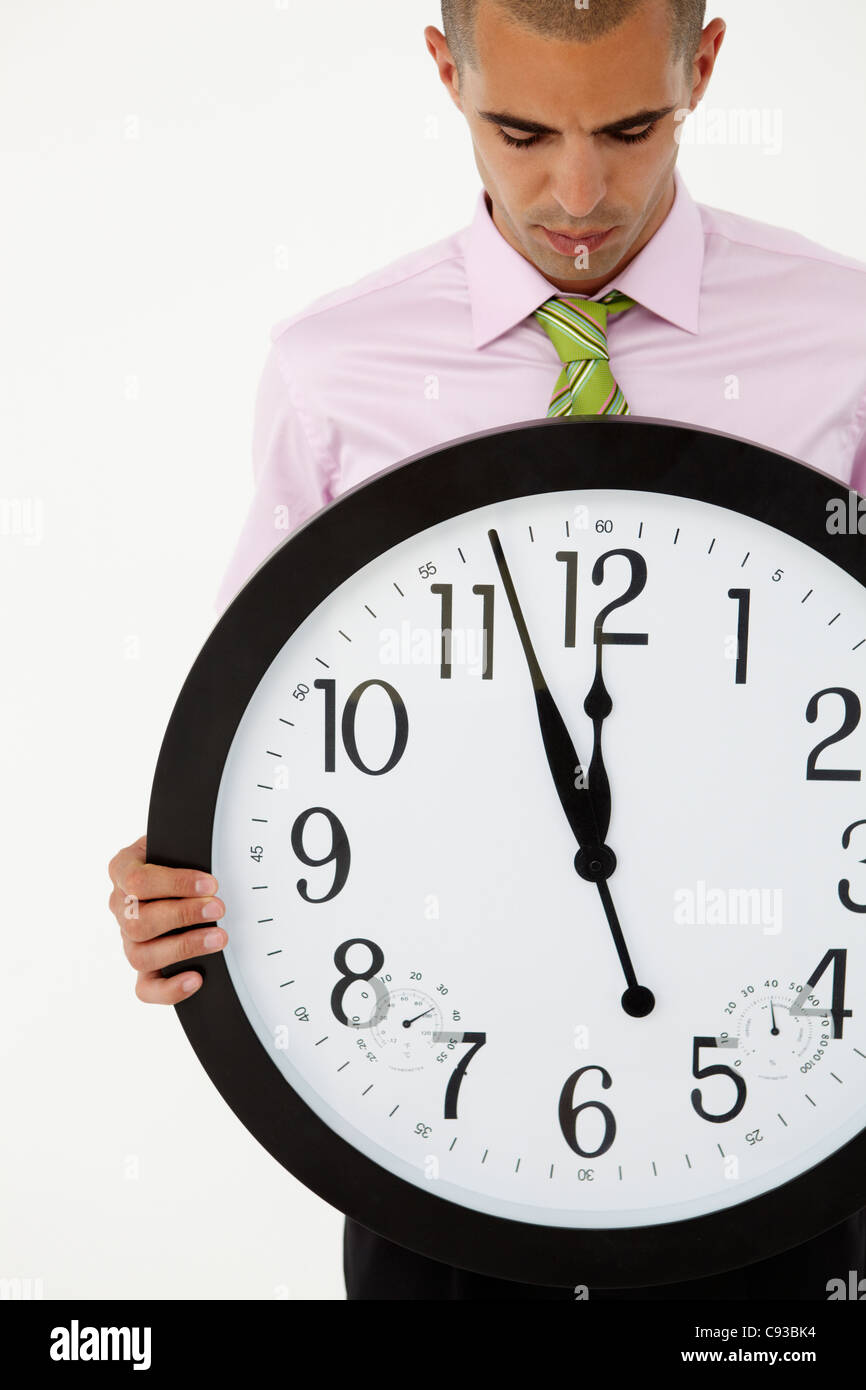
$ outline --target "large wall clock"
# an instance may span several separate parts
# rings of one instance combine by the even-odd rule
[[[445,1263],[528,1283],[614,1287],[676,1282],[736,1268],[806,1241],[866,1204],[866,726],[866,551],[843,484],[790,458],[714,432],[630,418],[546,420],[470,437],[388,469],[333,503],[278,546],[231,603],[198,655],[176,703],[158,759],[148,819],[148,860],[213,870],[226,906],[226,951],[194,962],[205,983],[177,1012],[210,1078],[251,1133],[312,1191],[382,1236]]]

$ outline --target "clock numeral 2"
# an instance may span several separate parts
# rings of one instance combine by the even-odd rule
[[[806,718],[809,723],[814,723],[817,719],[819,702],[826,695],[838,695],[843,699],[845,712],[843,722],[839,729],[818,744],[807,757],[806,780],[861,781],[861,773],[860,769],[829,769],[817,767],[817,759],[820,753],[829,746],[846,738],[858,727],[861,715],[861,707],[859,697],[849,688],[831,687],[817,692],[809,701],[806,711]]]

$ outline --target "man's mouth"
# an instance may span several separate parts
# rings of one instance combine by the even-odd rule
[[[615,229],[614,227],[601,230],[589,231],[577,234],[556,232],[542,225],[542,229],[551,246],[559,253],[573,257],[577,254],[578,248],[585,247],[587,251],[591,252],[599,248],[607,239]]]

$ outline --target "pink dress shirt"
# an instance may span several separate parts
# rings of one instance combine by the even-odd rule
[[[345,491],[405,458],[481,430],[545,417],[561,365],[552,341],[531,313],[558,290],[505,241],[494,225],[482,187],[471,225],[317,300],[274,326],[256,400],[253,445],[254,497],[214,605],[220,614],[255,569],[296,527]],[[615,287],[636,300],[638,305],[609,322],[610,363],[632,414],[705,426],[791,455],[841,480],[840,497],[849,486],[866,494],[866,264],[835,253],[793,232],[693,202],[678,169],[674,205],[661,227],[625,270],[591,297],[597,299]]]

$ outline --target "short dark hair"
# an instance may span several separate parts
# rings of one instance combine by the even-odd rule
[[[590,42],[614,29],[639,9],[646,0],[589,0],[587,8],[579,8],[573,0],[493,0],[498,9],[518,24],[545,37]],[[441,0],[444,32],[459,72],[465,63],[477,69],[478,53],[475,41],[475,17],[478,0]],[[690,65],[697,50],[705,19],[706,0],[668,0],[672,22],[672,50],[674,58]]]

